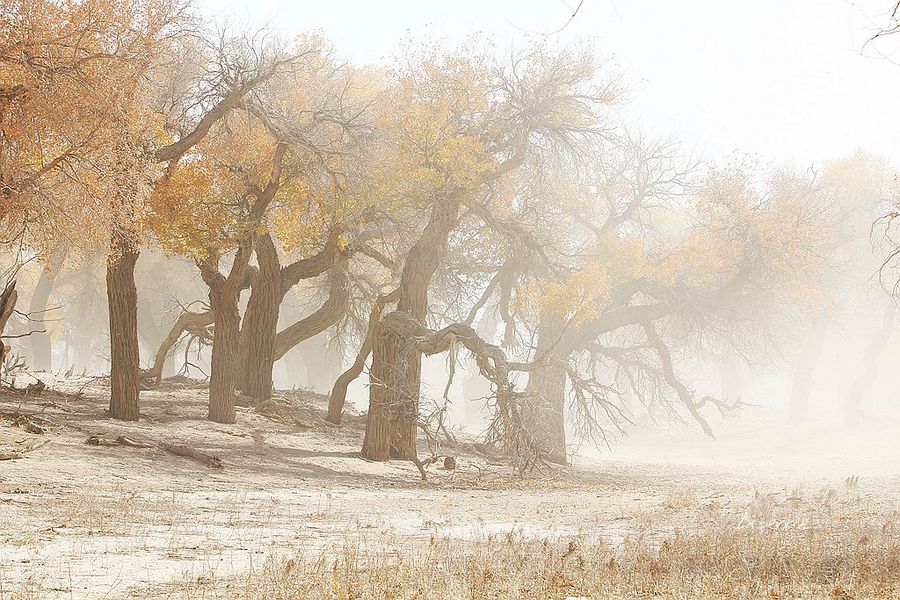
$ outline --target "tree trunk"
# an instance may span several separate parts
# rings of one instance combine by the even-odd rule
[[[565,420],[566,388],[567,373],[557,352],[563,329],[562,317],[545,313],[541,317],[538,327],[538,338],[535,360],[546,362],[541,366],[530,371],[525,393],[529,408],[526,420],[533,441],[546,460],[559,464],[567,464]]]
[[[889,301],[884,311],[881,325],[863,354],[863,363],[864,371],[853,383],[846,397],[845,405],[846,411],[845,417],[847,425],[853,426],[858,425],[862,418],[862,406],[868,391],[877,378],[878,372],[877,359],[893,333],[896,314],[896,308],[893,301]]]
[[[234,423],[236,418],[235,409],[235,375],[240,337],[240,315],[237,296],[223,294],[221,290],[210,289],[211,308],[215,314],[209,393],[208,418],[212,421],[222,423]]]
[[[377,326],[381,319],[382,313],[386,304],[396,302],[399,296],[399,288],[390,293],[377,298],[370,312],[366,335],[353,365],[340,375],[335,382],[330,395],[328,413],[326,421],[336,424],[340,423],[343,409],[345,404],[348,387],[363,371],[366,361],[372,352],[377,330]]]
[[[55,251],[43,267],[29,304],[29,314],[34,318],[47,322],[46,312],[51,294],[55,286],[55,280],[67,253],[65,249],[60,249]],[[45,332],[37,332],[30,334],[30,343],[32,350],[32,365],[36,371],[52,371],[52,347],[50,335]]]
[[[128,421],[139,420],[139,388],[140,364],[137,325],[137,293],[134,276],[134,272],[139,252],[133,241],[125,234],[117,230],[113,234],[111,251],[107,264],[107,288],[111,352],[111,385],[110,414],[112,418]]]
[[[825,337],[825,327],[821,324],[815,324],[811,328],[797,362],[796,368],[793,380],[789,410],[789,421],[795,424],[804,421],[807,415],[814,371],[823,350]]]
[[[379,324],[373,343],[373,355],[370,376],[370,398],[362,456],[371,460],[387,460],[392,456],[416,460],[416,433],[421,380],[421,354],[404,352],[410,341],[403,330],[391,330]],[[428,291],[433,276],[446,257],[448,249],[448,236],[456,224],[460,203],[459,196],[453,195],[435,200],[429,222],[419,239],[409,252],[402,271],[397,311],[406,313],[423,326],[428,312]]]
[[[2,365],[10,348],[4,344],[2,336],[7,325],[15,309],[18,295],[15,288],[16,284],[15,279],[7,282],[0,296],[0,365]]]
[[[256,252],[260,269],[254,278],[248,303],[240,333],[240,357],[237,365],[238,379],[236,383],[239,389],[244,393],[255,398],[264,399],[270,398],[273,385],[273,368],[275,360],[275,342],[280,305],[283,298],[281,271],[275,246],[270,234],[266,234],[257,239]]]

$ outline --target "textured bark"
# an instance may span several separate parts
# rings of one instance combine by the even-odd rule
[[[211,248],[207,257],[198,265],[203,279],[209,288],[210,307],[215,316],[215,325],[213,333],[208,412],[208,419],[220,423],[233,423],[235,419],[235,386],[238,351],[240,340],[240,320],[239,301],[253,247],[253,237],[247,237],[239,246],[227,276],[219,272],[220,256]]]
[[[238,353],[240,318],[237,295],[227,294],[227,290],[221,289],[217,288],[210,291],[210,302],[216,317],[213,340],[209,392],[208,417],[211,421],[222,423],[235,423],[235,370]]]
[[[884,311],[881,325],[865,351],[863,357],[863,363],[864,371],[853,383],[846,397],[845,403],[846,423],[851,426],[858,425],[862,418],[862,409],[863,403],[869,390],[876,380],[878,373],[877,360],[893,333],[896,317],[896,307],[892,301],[887,304]]]
[[[323,331],[335,323],[345,313],[346,305],[330,298],[320,310],[282,332],[277,332],[277,324],[281,303],[289,290],[302,280],[316,277],[333,267],[338,259],[347,257],[350,253],[342,253],[339,248],[339,230],[335,228],[330,232],[323,249],[314,256],[296,261],[282,268],[280,264],[274,241],[268,233],[257,239],[256,250],[260,269],[253,278],[250,297],[241,328],[241,345],[237,386],[245,393],[256,398],[267,398],[271,396],[273,363],[299,343]]]
[[[112,236],[112,249],[107,264],[107,288],[111,353],[111,384],[110,417],[130,421],[139,419],[139,390],[140,364],[137,325],[137,293],[134,276],[135,267],[139,252],[133,241],[125,234],[117,230]]]
[[[281,270],[275,245],[271,235],[266,234],[257,239],[256,250],[259,270],[255,275],[248,304],[241,327],[241,343],[237,386],[244,393],[255,398],[266,399],[271,397],[273,373],[273,366],[275,359],[275,339],[280,305],[283,298]]]
[[[348,387],[363,371],[365,363],[372,351],[378,325],[385,307],[389,303],[396,302],[399,296],[399,288],[390,293],[377,298],[370,313],[366,335],[354,362],[351,367],[341,374],[337,379],[330,394],[328,412],[326,420],[334,424],[340,424]]]
[[[392,456],[416,461],[416,435],[419,397],[421,384],[421,353],[417,352],[401,357],[402,350],[410,342],[403,330],[392,330],[379,324],[374,334],[372,367],[370,373],[370,398],[362,456],[371,460],[387,460]],[[402,272],[397,310],[410,316],[417,324],[424,325],[428,310],[428,290],[433,276],[446,257],[449,235],[456,223],[461,200],[456,194],[435,200],[429,222],[419,239],[409,252]]]
[[[548,461],[560,464],[567,464],[566,451],[565,410],[567,372],[561,360],[565,357],[558,356],[556,351],[562,334],[562,321],[559,316],[545,313],[541,317],[538,328],[538,340],[535,355],[535,362],[541,365],[529,372],[528,383],[525,390],[529,408],[526,418],[532,438],[541,449]]]
[[[797,423],[804,421],[807,415],[814,371],[823,350],[825,337],[825,327],[819,324],[813,326],[807,337],[797,363],[792,385],[789,413],[790,422]]]

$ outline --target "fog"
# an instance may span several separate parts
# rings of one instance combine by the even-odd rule
[[[900,88],[900,6],[890,0],[715,1],[577,0],[482,1],[0,0],[0,598],[225,598],[891,598],[900,591],[900,335],[900,143],[895,120]]]

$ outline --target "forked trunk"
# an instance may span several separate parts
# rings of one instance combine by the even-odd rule
[[[110,414],[112,418],[128,421],[139,420],[139,391],[140,365],[137,323],[137,293],[134,275],[135,267],[139,254],[137,247],[127,235],[117,230],[113,235],[111,252],[107,262],[107,290],[109,313],[109,324],[111,351],[111,385]]]
[[[29,304],[29,314],[34,318],[40,320],[47,320],[46,312],[48,307],[50,296],[54,288],[57,272],[66,253],[57,252],[42,269]],[[29,336],[32,353],[33,368],[38,371],[52,371],[52,347],[50,335],[46,332],[36,331]]]
[[[226,296],[219,291],[210,290],[211,307],[216,316],[213,339],[209,392],[208,419],[212,421],[222,423],[234,423],[236,418],[235,411],[235,375],[240,337],[240,316],[237,296]]]
[[[236,366],[238,374],[237,387],[244,393],[255,398],[264,399],[270,398],[273,385],[273,367],[275,359],[275,342],[280,305],[283,298],[281,275],[276,249],[270,235],[266,234],[258,238],[256,250],[259,267],[259,271],[254,279],[240,334],[240,358]]]
[[[408,351],[411,332],[387,328],[383,323],[378,325],[373,344],[372,367],[370,373],[370,398],[365,437],[362,450],[363,457],[372,460],[386,460],[392,456],[416,460],[416,435],[421,379],[421,353]],[[456,223],[460,204],[459,196],[452,195],[435,201],[430,219],[421,236],[409,253],[402,272],[397,310],[408,314],[421,325],[425,325],[428,309],[428,291],[432,278],[446,256],[449,235]]]

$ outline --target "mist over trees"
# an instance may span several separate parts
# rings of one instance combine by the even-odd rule
[[[184,0],[7,0],[0,11],[0,237],[7,276],[0,306],[4,374],[25,359],[33,369],[110,374],[110,418],[129,421],[141,418],[140,393],[177,374],[208,380],[208,420],[232,424],[237,403],[269,399],[279,361],[295,374],[301,358],[307,375],[296,382],[329,394],[328,422],[340,425],[352,382],[362,378],[367,414],[361,457],[371,460],[408,459],[424,470],[447,431],[451,387],[479,389],[482,397],[466,397],[486,418],[476,444],[508,458],[520,472],[568,460],[578,443],[599,443],[644,413],[686,420],[714,436],[709,414],[737,412],[749,402],[741,393],[740,370],[777,364],[794,368],[789,418],[801,422],[810,411],[810,385],[827,332],[839,329],[847,302],[862,303],[876,313],[870,342],[843,402],[848,423],[860,421],[881,350],[895,327],[895,306],[873,278],[893,284],[898,252],[893,166],[862,150],[808,169],[737,155],[701,163],[675,141],[655,139],[621,116],[627,93],[614,65],[598,60],[590,48],[538,41],[512,52],[478,38],[449,49],[439,44],[405,44],[390,64],[352,65],[319,33],[285,40],[269,31],[211,30]],[[425,399],[422,360],[444,354],[450,367],[444,389]],[[699,388],[692,379],[698,361],[721,370],[723,394]]]

